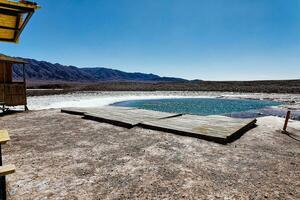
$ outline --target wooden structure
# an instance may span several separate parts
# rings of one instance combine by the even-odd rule
[[[24,68],[25,62],[21,60],[10,57],[0,54],[0,110],[6,111],[6,106],[11,106],[24,105],[27,111],[26,89],[25,70]],[[0,41],[17,43],[22,32],[26,26],[36,9],[40,8],[36,3],[24,0],[18,0],[20,1],[12,0],[0,0]],[[23,82],[13,82],[12,68],[13,64],[23,64]]]
[[[19,2],[8,0],[0,0],[0,41],[10,42],[17,43],[22,32],[32,16],[34,14],[35,10],[39,8],[36,3],[31,2],[23,0],[17,1]]]
[[[234,141],[240,137],[249,130],[255,127],[256,119],[239,119],[222,116],[202,116],[181,114],[161,112],[139,109],[122,107],[106,106],[108,107],[94,108],[70,108],[62,109],[61,112],[78,115],[82,115],[84,118],[107,123],[128,128],[139,127],[171,133],[184,136],[188,136],[211,141],[222,144],[226,144]]]
[[[13,106],[24,105],[25,110],[29,110],[27,108],[26,87],[25,66],[26,62],[22,60],[0,54],[0,100],[1,108],[4,112],[6,109],[5,105],[6,106]],[[21,64],[23,73],[23,79],[16,82],[13,81],[13,64]]]
[[[5,176],[11,174],[15,172],[15,166],[13,165],[9,165],[3,166],[2,159],[2,152],[1,145],[6,144],[10,139],[8,132],[5,130],[0,130],[0,200],[5,200],[6,198],[6,183]]]
[[[288,110],[286,116],[285,121],[282,132],[284,133],[288,133],[287,129],[289,120],[291,116],[291,112],[292,111]]]

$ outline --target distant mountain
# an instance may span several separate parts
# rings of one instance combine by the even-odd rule
[[[56,63],[55,64],[44,61],[38,61],[33,59],[21,58],[29,63],[26,66],[26,76],[28,80],[37,81],[59,81],[82,82],[98,82],[119,81],[123,81],[154,82],[179,82],[186,81],[185,79],[170,77],[161,77],[157,75],[152,74],[138,73],[130,73],[112,69],[100,67],[92,68],[80,68],[73,66],[67,66]],[[20,79],[22,76],[22,68],[16,65],[13,69],[14,77],[16,79]]]

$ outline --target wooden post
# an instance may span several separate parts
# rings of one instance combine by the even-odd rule
[[[26,77],[25,64],[23,64],[23,80],[25,96],[25,102],[26,100],[24,107],[25,111],[28,111],[29,110],[27,106],[27,90],[26,81]]]
[[[6,200],[6,181],[5,176],[0,176],[0,200]],[[1,143],[0,146],[0,166],[2,166],[2,158]]]
[[[287,111],[287,115],[286,116],[284,125],[283,130],[283,132],[287,132],[286,128],[287,129],[289,118],[290,120],[291,111],[289,111],[291,110]]]
[[[4,106],[5,108],[6,94],[6,63],[4,62],[3,68],[4,66],[3,73],[3,77],[4,75],[3,80],[3,98]]]

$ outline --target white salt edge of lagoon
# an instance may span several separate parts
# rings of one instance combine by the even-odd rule
[[[28,105],[29,109],[34,110],[51,109],[55,109],[73,107],[98,107],[105,106],[119,102],[134,100],[158,99],[163,99],[186,98],[215,98],[218,96],[191,96],[169,95],[142,95],[144,96],[136,95],[114,96],[103,96],[102,97],[100,93],[98,96],[92,95],[54,95],[50,96],[28,97]]]

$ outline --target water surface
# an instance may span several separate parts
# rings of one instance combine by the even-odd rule
[[[206,115],[227,115],[233,113],[238,113],[256,110],[272,106],[276,106],[282,104],[282,103],[271,101],[232,99],[205,98],[204,98],[178,98],[174,99],[159,99],[139,100],[135,100],[119,102],[112,105],[118,106],[131,107],[149,110],[160,111],[164,112],[179,113],[192,114],[205,116]]]

